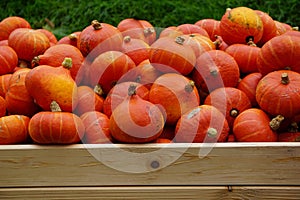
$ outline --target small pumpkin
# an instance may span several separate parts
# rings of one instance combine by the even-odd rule
[[[82,31],[76,31],[68,35],[64,36],[56,42],[58,43],[56,44],[69,44],[73,46],[78,48],[77,45],[77,41],[81,32]]]
[[[0,144],[18,144],[25,143],[28,139],[28,126],[30,119],[29,117],[21,115],[8,115],[10,116],[5,116],[0,118]]]
[[[224,116],[218,109],[213,106],[209,105],[201,105],[196,107],[195,107],[182,115],[178,121],[176,125],[175,132],[175,142],[191,143],[214,142],[226,142],[229,132],[229,127],[227,122]]]
[[[175,38],[179,36],[183,35],[183,33],[181,31],[177,30],[177,26],[171,26],[167,27],[161,30],[161,31],[158,38],[165,37],[170,37]]]
[[[47,36],[39,31],[27,28],[19,28],[15,30],[9,35],[8,42],[9,46],[13,48],[17,54],[19,59],[22,59],[29,62],[36,56],[43,54],[50,46],[50,42]]]
[[[237,43],[246,44],[251,38],[255,44],[262,38],[263,32],[263,24],[261,18],[253,9],[246,7],[236,7],[232,9],[227,9],[220,21],[220,27],[219,25],[221,35],[225,42],[230,45]]]
[[[2,117],[6,115],[7,109],[6,111],[7,107],[6,104],[6,100],[2,97],[0,95],[0,117]]]
[[[197,25],[193,24],[181,24],[176,27],[176,31],[182,32],[182,33],[187,35],[192,34],[198,34],[209,38],[209,36],[206,30],[203,28]]]
[[[0,75],[0,96],[5,98],[5,96],[7,92],[9,84],[9,81],[12,75],[13,74],[3,74],[5,75]]]
[[[17,68],[18,62],[18,57],[14,49],[9,46],[0,46],[0,75],[4,75],[10,73],[12,73],[14,70],[16,66]]]
[[[257,102],[261,109],[273,116],[281,115],[287,118],[291,118],[296,115],[300,113],[300,103],[299,105],[300,99],[299,93],[300,83],[300,74],[296,72],[289,70],[280,70],[271,72],[264,76],[259,82],[256,89],[256,98]]]
[[[8,39],[11,32],[18,28],[31,28],[31,26],[29,22],[25,19],[21,17],[17,16],[11,16],[4,18],[0,23],[0,40],[6,40]]]
[[[85,144],[97,144],[110,143],[114,140],[113,139],[110,132],[109,125],[109,117],[104,114],[98,111],[88,111],[90,112],[86,112],[82,115],[80,117],[85,127],[85,133],[83,139],[82,137],[82,142]]]
[[[278,136],[276,132],[271,128],[270,123],[271,120],[267,114],[262,110],[258,108],[251,108],[244,111],[237,116],[234,122],[233,127],[233,133],[235,137],[238,142],[275,142],[278,140]]]
[[[182,114],[199,105],[200,103],[200,99],[198,91],[194,84],[194,81],[180,74],[172,73],[166,73],[157,78],[154,82],[150,90],[149,97],[149,101],[160,106],[160,107],[165,114],[166,120],[166,124],[171,125],[175,125]]]
[[[84,125],[81,119],[76,115],[72,113],[68,112],[62,112],[57,103],[54,100],[49,107],[51,111],[42,111],[37,113],[33,116],[31,118],[28,125],[28,132],[30,136],[34,143],[41,144],[72,144],[80,142],[84,135],[85,129]]]
[[[215,40],[215,36],[218,35],[220,35],[220,30],[219,28],[220,20],[213,19],[207,18],[208,19],[204,19],[198,20],[196,23],[195,21],[195,25],[197,25],[201,27],[206,30],[206,31],[208,34],[210,39],[213,41]]]
[[[134,85],[128,89],[128,97],[120,104],[115,108],[110,118],[109,125],[111,133],[114,139],[120,142],[127,143],[145,143],[150,142],[158,138],[163,131],[164,123],[164,117],[158,106],[154,105],[154,104],[139,97],[135,92],[135,87]]]

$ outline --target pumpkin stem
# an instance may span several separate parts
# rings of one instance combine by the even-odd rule
[[[247,45],[256,47],[257,45],[254,43],[253,38],[251,35],[248,39]]]
[[[50,108],[51,112],[61,112],[62,111],[59,105],[56,101],[53,100],[50,104]]]
[[[139,77],[138,75],[136,79],[135,82],[140,83],[141,83],[142,78],[139,74]]]
[[[276,117],[271,120],[269,124],[272,130],[275,131],[279,129],[280,127],[280,125],[284,119],[285,118],[281,115],[277,115]]]
[[[281,83],[285,85],[287,85],[289,82],[289,78],[287,73],[282,73],[281,76]]]
[[[67,69],[71,69],[72,67],[72,58],[67,57],[63,60],[62,65],[63,67]]]
[[[92,27],[93,25],[94,30],[98,30],[102,28],[102,27],[101,23],[97,20],[93,20],[91,23]]]
[[[185,91],[189,93],[190,93],[194,90],[195,84],[196,83],[192,80],[191,79],[185,87]]]
[[[131,41],[131,37],[128,35],[123,37],[125,38],[123,39],[125,43],[127,43]]]
[[[132,96],[136,94],[136,90],[137,86],[136,84],[130,84],[130,86],[128,88],[128,96]]]
[[[31,66],[34,67],[35,67],[39,66],[40,58],[39,56],[35,56],[32,60],[31,62]]]
[[[208,127],[207,134],[208,136],[214,138],[218,135],[218,133],[216,129],[211,127],[209,129]]]
[[[183,37],[179,36],[178,36],[175,38],[175,42],[178,44],[183,45],[183,44],[185,40]]]
[[[298,122],[293,122],[289,125],[288,132],[292,132],[295,133],[299,131],[299,127],[297,123]]]
[[[77,35],[73,33],[69,35],[68,34],[68,38],[71,40],[75,40],[78,39]]]
[[[97,84],[94,88],[94,90],[93,88],[94,92],[100,96],[102,96],[104,94],[103,90],[100,85],[101,84]]]
[[[235,118],[236,117],[238,116],[239,112],[236,108],[232,108],[234,109],[231,109],[230,114],[230,116]]]
[[[293,27],[292,26],[292,30],[297,31],[299,31],[299,27],[297,26]]]
[[[211,75],[215,77],[216,76],[218,75],[218,70],[216,69],[211,69],[210,72]]]
[[[148,36],[154,33],[154,31],[155,33],[154,28],[148,27],[149,28],[145,28],[143,31],[145,36]]]

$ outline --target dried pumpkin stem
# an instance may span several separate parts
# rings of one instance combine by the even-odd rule
[[[208,136],[212,138],[215,138],[218,134],[217,130],[214,128],[210,127],[209,129],[208,127],[207,134]]]
[[[91,24],[95,30],[98,30],[102,28],[102,27],[101,23],[97,20],[93,20],[91,23]]]
[[[183,44],[185,40],[183,37],[179,36],[175,38],[175,42],[178,44],[183,45]]]
[[[32,60],[31,62],[31,66],[34,67],[38,66],[40,61],[40,57],[39,56],[35,56]]]
[[[94,89],[94,92],[100,96],[102,96],[104,94],[103,89],[102,89],[100,84],[98,84],[94,87],[93,91]]]
[[[74,40],[78,39],[78,36],[76,34],[72,33],[73,34],[68,35],[68,37],[70,40]]]
[[[275,131],[279,129],[281,124],[284,119],[284,116],[280,115],[277,115],[276,117],[271,120],[269,124],[272,130]]]
[[[289,82],[289,78],[287,73],[282,73],[281,76],[281,83],[285,85],[287,85]]]
[[[51,112],[61,112],[62,111],[59,105],[56,101],[52,101],[50,104],[50,108]]]
[[[128,89],[128,96],[131,96],[136,94],[136,90],[137,86],[136,84],[131,84]]]
[[[189,93],[193,92],[195,86],[195,82],[191,80],[189,82],[185,87],[185,91]]]
[[[131,37],[127,35],[128,36],[124,36],[123,40],[126,44],[127,43],[131,41]]]
[[[71,69],[72,67],[72,58],[67,57],[63,60],[62,65],[63,67],[67,69]]]
[[[154,28],[148,27],[150,28],[145,28],[144,31],[143,31],[145,36],[148,36],[154,33],[155,32]]]
[[[230,114],[230,116],[235,118],[236,117],[238,116],[239,112],[236,108],[232,108],[234,109],[231,109]]]

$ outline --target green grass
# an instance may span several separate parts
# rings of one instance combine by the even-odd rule
[[[297,0],[260,0],[256,1],[244,0],[223,0],[218,1],[210,0],[154,0],[156,1],[134,0],[129,1],[123,0],[96,0],[92,1],[80,0],[67,1],[69,0],[51,0],[47,2],[43,0],[29,0],[25,2],[21,0],[2,0],[0,3],[0,21],[6,17],[15,15],[23,17],[31,24],[33,28],[46,28],[52,31],[59,38],[75,31],[81,30],[90,24],[90,22],[94,19],[117,26],[119,22],[123,19],[131,17],[148,20],[154,27],[165,27],[187,23],[194,23],[200,19],[209,18],[220,19],[228,7],[234,8],[240,6],[246,6],[254,9],[258,9],[267,12],[272,18],[289,24],[293,26],[300,26],[300,13],[297,9],[300,5]],[[48,18],[56,27],[51,27],[46,21]]]

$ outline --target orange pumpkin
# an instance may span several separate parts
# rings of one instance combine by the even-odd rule
[[[256,44],[262,38],[263,32],[263,24],[261,19],[259,15],[255,11],[250,8],[246,7],[236,7],[232,9],[227,9],[220,21],[220,27],[219,25],[221,35],[224,41],[228,44],[233,44],[237,43],[246,44],[251,38]]]
[[[13,74],[4,74],[6,75],[1,75],[0,78],[0,96],[5,98],[5,96],[7,92],[9,84],[9,81],[12,75]]]
[[[220,31],[219,27],[220,21],[215,19],[202,19],[198,21],[194,24],[197,25],[205,29],[208,34],[210,39],[213,41],[215,40],[215,36],[218,35],[220,35]]]
[[[18,65],[18,57],[16,53],[13,48],[12,48],[8,46],[0,46],[0,75],[9,74],[7,73],[12,73],[17,65]]]
[[[50,44],[50,46],[52,46],[56,44],[57,43],[57,39],[55,35],[50,31],[46,29],[42,28],[40,29],[36,29],[36,30],[41,32],[47,36],[49,40]]]
[[[19,28],[15,30],[9,35],[8,42],[9,46],[13,48],[17,54],[19,59],[22,59],[29,62],[36,56],[43,54],[50,46],[50,42],[47,36],[39,31],[27,28]]]
[[[260,17],[262,21],[263,25],[263,33],[262,37],[258,43],[258,46],[261,46],[274,37],[277,36],[277,28],[275,23],[272,17],[267,13],[260,10],[255,10],[255,11]]]
[[[6,40],[8,39],[11,32],[18,28],[31,28],[31,26],[29,22],[25,19],[21,17],[17,16],[11,16],[3,19],[0,23],[0,40]]]
[[[0,118],[0,144],[16,144],[25,143],[28,139],[28,126],[30,118],[26,116],[20,115],[8,115],[10,116],[5,116]]]
[[[206,30],[203,28],[197,25],[193,24],[180,24],[182,25],[178,25],[175,30],[179,32],[182,32],[184,34],[198,34],[209,38],[209,36]]]
[[[2,117],[6,115],[6,108],[7,108],[6,104],[6,100],[2,97],[0,95],[0,117]]]
[[[159,38],[164,37],[171,37],[176,38],[178,36],[184,35],[183,34],[182,32],[177,30],[177,26],[169,26],[169,27],[162,29],[159,35]]]
[[[81,32],[82,31],[77,31],[75,32],[74,32],[66,36],[65,36],[58,40],[57,44],[69,44],[73,46],[78,48],[77,45],[77,41]]]

